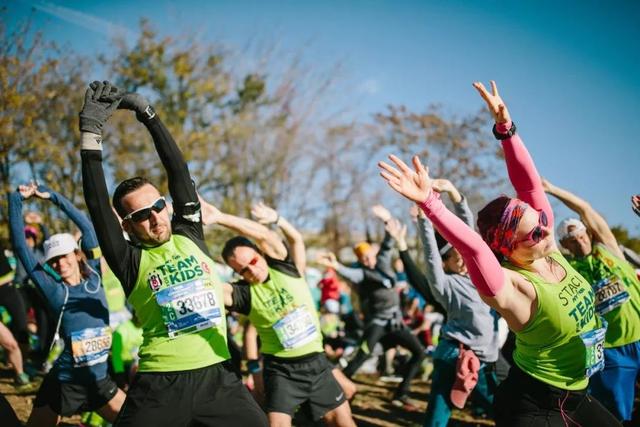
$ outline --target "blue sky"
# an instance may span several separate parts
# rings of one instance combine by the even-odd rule
[[[46,35],[83,53],[108,52],[112,35],[121,32],[134,39],[139,17],[148,17],[160,33],[177,34],[195,31],[202,40],[219,41],[239,48],[255,37],[278,41],[283,48],[295,51],[303,49],[306,63],[320,67],[341,61],[357,104],[354,112],[362,121],[389,104],[403,104],[417,111],[432,103],[441,103],[447,112],[463,114],[477,111],[483,105],[471,86],[471,81],[495,79],[523,138],[543,175],[584,197],[613,224],[622,224],[640,235],[640,220],[630,211],[630,194],[640,193],[640,180],[637,166],[640,161],[640,119],[640,2],[630,1],[440,1],[243,1],[179,2],[159,1],[20,1],[9,6],[11,20],[27,15],[31,6],[37,6],[36,20]],[[567,210],[558,209],[558,218],[566,217]]]

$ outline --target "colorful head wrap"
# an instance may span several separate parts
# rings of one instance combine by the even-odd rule
[[[528,207],[528,204],[516,198],[512,198],[505,208],[501,217],[500,223],[493,228],[488,235],[493,236],[489,245],[492,250],[507,257],[513,250],[515,246],[515,233],[519,223],[525,211]]]

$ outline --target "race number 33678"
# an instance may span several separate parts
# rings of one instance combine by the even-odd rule
[[[174,338],[180,335],[194,332],[211,327],[220,323],[222,318],[222,311],[220,307],[212,284],[201,280],[196,280],[165,288],[155,294],[156,300],[161,307],[163,319],[167,328],[169,337]]]

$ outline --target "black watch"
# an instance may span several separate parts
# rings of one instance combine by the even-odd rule
[[[498,132],[495,123],[492,130],[494,137],[498,140],[503,140],[511,137],[515,134],[517,129],[515,124],[513,121],[511,127],[506,133],[502,133]]]
[[[148,105],[143,112],[137,114],[139,119],[141,118],[145,120],[149,120],[155,117],[156,113],[152,106]]]

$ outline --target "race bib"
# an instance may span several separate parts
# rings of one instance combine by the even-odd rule
[[[585,346],[586,352],[586,359],[585,364],[586,368],[585,375],[589,377],[604,368],[604,346],[606,331],[606,323],[602,318],[603,326],[601,327],[581,334],[580,336]]]
[[[604,279],[597,283],[593,288],[595,295],[595,303],[596,311],[601,315],[609,312],[620,306],[630,299],[630,296],[621,280],[614,276],[613,277]]]
[[[284,348],[288,350],[298,348],[311,342],[318,337],[318,331],[311,315],[305,307],[303,306],[297,308],[275,323],[273,327],[280,342]]]
[[[192,333],[218,325],[222,320],[222,311],[216,297],[213,285],[209,282],[199,279],[165,288],[155,293],[156,301],[162,310],[162,315],[170,338],[175,338],[181,335]]]
[[[71,332],[71,344],[72,354],[74,361],[74,367],[79,367],[90,366],[101,363],[106,362],[112,342],[111,329],[108,327],[100,327],[96,328],[89,328],[79,331]]]

